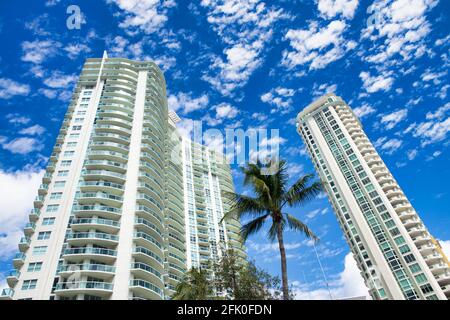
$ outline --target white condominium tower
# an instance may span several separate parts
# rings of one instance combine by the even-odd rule
[[[339,97],[333,94],[327,94],[311,104],[300,113],[297,118],[298,131],[306,145],[309,154],[319,175],[325,186],[330,201],[366,284],[373,299],[447,299],[450,295],[450,266],[438,243],[430,234],[364,132],[361,124],[348,105]]]
[[[236,232],[240,229],[239,221],[220,223],[221,217],[228,208],[222,203],[221,190],[233,190],[229,165],[215,160],[222,157],[207,149],[181,138],[176,131],[175,122],[177,115],[168,112],[164,75],[154,63],[107,57],[106,52],[102,58],[88,59],[83,68],[55,145],[41,185],[19,246],[19,251],[13,260],[14,269],[7,278],[8,288],[3,290],[0,299],[169,299],[176,285],[191,266],[198,266],[220,256],[222,249],[231,247],[245,255]],[[198,156],[205,162],[193,161]]]

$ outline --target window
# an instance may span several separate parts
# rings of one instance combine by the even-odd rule
[[[54,192],[56,193],[52,193],[51,192],[50,199],[54,200],[61,199],[62,195],[62,192]]]
[[[72,157],[74,155],[75,151],[65,151],[64,153],[64,157]]]
[[[78,123],[83,122],[84,118],[75,118],[74,121],[76,123]]]
[[[420,272],[421,270],[420,266],[417,263],[410,266],[410,268],[411,272],[414,273]]]
[[[36,272],[41,271],[42,266],[42,262],[33,262],[35,263],[30,263],[28,267],[27,272]]]
[[[33,279],[31,280],[26,280],[24,281],[22,286],[22,290],[28,290],[35,289],[37,284],[37,279]]]
[[[56,181],[54,185],[55,188],[61,188],[65,186],[65,181]]]
[[[47,250],[47,246],[37,246],[33,248],[33,255],[41,255],[45,254]]]
[[[79,138],[80,134],[78,133],[71,133],[69,136],[69,138]]]
[[[55,218],[53,217],[49,217],[51,218],[44,218],[42,224],[43,225],[47,225],[45,226],[52,225],[53,225],[55,221]]]
[[[62,167],[66,167],[70,166],[72,161],[70,160],[63,160],[62,162],[61,160],[61,165]]]
[[[77,112],[77,115],[84,116],[82,115],[86,115],[86,111],[85,110],[81,110]]]
[[[427,284],[420,287],[420,288],[424,294],[430,293],[434,291],[433,290],[430,284]]]
[[[407,263],[412,263],[410,262],[416,261],[416,260],[413,254],[409,254],[409,255],[404,256],[404,258]]]
[[[43,232],[39,232],[37,239],[38,240],[46,240],[50,238],[51,233],[50,231],[47,231]]]
[[[68,176],[68,172],[70,171],[66,170],[60,170],[59,172],[58,170],[57,176],[60,177],[64,177]]]
[[[416,276],[415,277],[416,280],[418,284],[422,284],[426,282],[427,280],[426,276],[422,273],[423,274],[420,274]]]
[[[77,143],[78,142],[68,142],[67,145],[68,148],[72,148],[76,147]]]
[[[81,125],[75,125],[77,126],[73,126],[72,129],[74,131],[80,131],[82,127]]]
[[[58,210],[59,206],[60,205],[55,204],[57,205],[48,205],[46,209],[47,214],[49,212],[56,212]]]

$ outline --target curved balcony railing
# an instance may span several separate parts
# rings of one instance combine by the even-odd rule
[[[162,289],[157,286],[151,282],[139,279],[132,279],[134,280],[130,280],[130,287],[132,290],[136,290],[139,295],[149,299],[162,299],[164,298]]]

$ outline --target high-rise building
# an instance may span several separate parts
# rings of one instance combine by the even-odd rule
[[[450,267],[438,243],[431,235],[364,132],[360,122],[351,109],[341,98],[333,94],[327,94],[306,107],[297,117],[297,129],[303,140],[317,172],[323,182],[330,201],[366,284],[373,299],[447,299],[450,295]]]
[[[85,63],[66,114],[30,215],[19,245],[20,252],[13,259],[14,270],[7,276],[8,289],[4,289],[0,299],[168,299],[177,284],[189,268],[219,257],[223,249],[233,247],[246,257],[238,238],[239,221],[219,222],[227,206],[221,195],[221,190],[233,190],[229,165],[216,160],[222,156],[177,134],[175,123],[178,118],[172,111],[169,117],[164,76],[154,62],[141,62],[118,58],[108,58],[105,52],[103,58],[89,59]],[[192,159],[197,156],[206,161],[198,163]]]

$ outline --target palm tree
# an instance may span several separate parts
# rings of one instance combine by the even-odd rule
[[[182,281],[176,286],[174,295],[172,297],[173,300],[206,300],[211,298],[213,294],[213,290],[209,280],[208,279],[208,272],[200,268],[191,268],[185,275]]]
[[[256,197],[254,197],[228,192],[223,193],[228,202],[231,206],[229,211],[224,215],[223,219],[251,217],[252,219],[241,227],[240,234],[244,243],[249,236],[258,232],[267,220],[271,220],[271,225],[268,231],[268,237],[271,241],[278,240],[279,249],[281,258],[281,266],[283,297],[284,301],[289,299],[289,292],[287,272],[286,254],[283,237],[283,232],[286,226],[293,230],[303,233],[306,237],[318,241],[317,237],[306,224],[285,211],[287,207],[291,207],[302,204],[316,197],[322,190],[322,184],[317,181],[312,181],[314,175],[308,174],[301,177],[289,188],[287,188],[288,178],[286,162],[282,160],[280,161],[271,161],[267,164],[263,164],[258,161],[256,164],[247,164],[247,166],[241,169],[244,174],[244,186],[251,186]],[[270,174],[266,174],[267,170],[274,167],[279,168]]]

